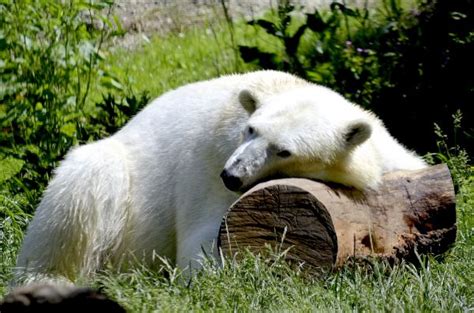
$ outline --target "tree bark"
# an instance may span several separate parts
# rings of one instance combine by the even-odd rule
[[[454,243],[456,236],[455,194],[450,174],[446,165],[437,165],[416,171],[401,171],[385,174],[382,183],[377,190],[360,191],[339,185],[323,183],[304,179],[278,179],[259,184],[240,197],[230,208],[221,225],[218,242],[225,255],[231,255],[243,248],[259,253],[267,243],[280,251],[288,249],[286,256],[289,261],[298,263],[309,269],[334,267],[342,265],[349,259],[363,259],[373,256],[393,262],[403,259],[413,261],[417,259],[416,253],[423,254],[442,254]]]

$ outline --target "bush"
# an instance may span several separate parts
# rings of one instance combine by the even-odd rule
[[[0,32],[0,71],[1,86],[0,95],[0,182],[13,193],[24,192],[33,203],[37,200],[53,169],[71,146],[100,138],[113,132],[124,123],[125,117],[133,115],[148,99],[147,95],[137,96],[133,95],[126,97],[116,92],[121,86],[101,64],[104,57],[102,50],[105,41],[122,33],[120,26],[110,15],[112,2],[107,0],[93,1],[61,1],[32,0],[28,1],[0,1],[0,25],[7,25]],[[115,95],[109,94],[99,105],[92,105],[88,97],[91,90],[98,82],[102,90],[114,91]]]

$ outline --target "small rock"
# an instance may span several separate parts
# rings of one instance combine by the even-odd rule
[[[33,312],[49,312],[53,313],[58,312],[101,312],[122,313],[126,312],[124,308],[114,301],[108,298],[103,294],[90,288],[67,286],[59,286],[44,284],[32,284],[15,289],[4,297],[0,302],[0,312],[4,313]]]

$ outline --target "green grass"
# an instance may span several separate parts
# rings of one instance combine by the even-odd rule
[[[451,166],[459,184],[457,195],[458,229],[457,243],[442,261],[427,259],[424,266],[418,267],[408,264],[403,264],[392,267],[376,262],[370,267],[346,267],[334,273],[328,273],[316,279],[288,267],[283,260],[271,261],[249,255],[237,263],[227,260],[222,268],[209,263],[188,284],[177,270],[170,267],[156,273],[141,267],[122,274],[106,272],[83,284],[101,287],[110,296],[117,300],[131,312],[176,311],[378,311],[438,312],[451,311],[457,312],[474,310],[474,220],[473,216],[474,196],[474,180],[471,168],[464,163],[452,162]],[[228,42],[225,25],[219,25],[216,36],[206,28],[186,31],[183,35],[155,38],[135,50],[117,49],[106,57],[107,65],[115,74],[126,92],[140,93],[147,91],[153,98],[168,90],[190,82],[210,78],[227,73],[251,70],[253,66],[245,65],[235,55]],[[0,193],[0,210],[5,219],[0,222],[0,295],[5,294],[23,232],[29,216],[23,213],[36,204],[28,196],[28,192],[37,192],[25,190],[25,194]],[[252,45],[257,43],[265,45],[265,37],[255,29],[241,27],[237,25],[235,33],[239,43]],[[92,99],[97,99],[104,90],[97,88],[92,91]],[[455,156],[449,156],[448,161],[455,160]]]
[[[208,27],[190,29],[184,33],[172,34],[165,37],[156,37],[144,42],[132,51],[126,48],[119,48],[109,55],[107,61],[110,67],[126,90],[137,93],[148,92],[152,97],[156,97],[164,92],[188,83],[213,78],[221,75],[249,71],[256,68],[246,64],[238,57],[230,44],[229,34],[225,25],[220,22]],[[246,27],[236,27],[235,34],[241,42],[255,42],[255,32],[262,33],[257,30],[253,30]]]
[[[0,220],[0,295],[6,294],[8,284],[11,278],[11,268],[15,265],[16,255],[22,239],[23,237],[23,231],[26,227],[30,216],[23,212],[25,208],[31,205],[25,197],[20,195],[16,196],[0,191],[0,212],[2,217],[4,216],[3,220]]]
[[[402,265],[394,267],[376,263],[369,272],[361,268],[348,268],[319,280],[312,280],[290,270],[283,263],[273,267],[260,259],[250,256],[243,262],[223,269],[207,268],[188,287],[179,282],[171,282],[159,275],[142,271],[105,278],[101,281],[105,286],[105,291],[132,312],[173,311],[203,311],[212,310],[227,311],[231,310],[244,311],[266,310],[275,311],[325,311],[329,310],[358,311],[464,311],[472,309],[472,280],[464,276],[472,271],[472,261],[459,260],[455,261],[448,259],[444,265],[431,260],[426,267],[416,268],[412,265]],[[472,257],[472,253],[463,257]]]

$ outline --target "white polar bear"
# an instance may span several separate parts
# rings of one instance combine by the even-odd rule
[[[188,85],[167,93],[156,99],[117,133],[109,138],[73,149],[58,168],[29,226],[18,260],[16,271],[17,277],[42,278],[53,276],[71,280],[88,275],[108,265],[120,269],[137,260],[150,266],[157,265],[156,255],[165,256],[182,268],[198,257],[203,247],[207,249],[217,235],[219,226],[226,210],[238,197],[238,193],[260,180],[274,175],[311,178],[343,184],[361,189],[376,187],[383,173],[401,169],[418,169],[426,166],[423,161],[392,138],[378,118],[328,89],[305,81],[289,74],[273,71],[260,71],[241,75],[232,75]]]

